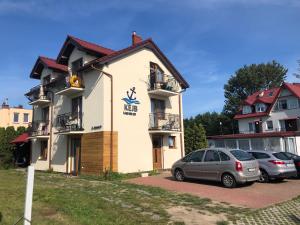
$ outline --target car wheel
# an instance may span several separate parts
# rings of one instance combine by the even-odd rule
[[[236,181],[233,175],[229,174],[224,174],[222,177],[222,184],[227,188],[232,188],[236,187]]]
[[[185,179],[183,172],[181,169],[176,169],[175,172],[174,176],[175,174],[175,179],[178,181],[184,181]]]
[[[259,182],[264,183],[266,183],[270,181],[270,179],[268,173],[266,171],[261,169],[260,171],[261,173],[259,180]]]
[[[283,178],[277,178],[276,181],[281,182],[285,179]]]

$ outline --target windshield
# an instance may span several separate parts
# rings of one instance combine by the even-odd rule
[[[241,161],[245,161],[254,160],[255,158],[250,154],[244,151],[238,150],[231,150],[230,153],[237,159]]]
[[[281,152],[277,152],[279,153],[273,153],[273,157],[274,156],[279,159],[282,160],[290,160],[291,158],[292,157],[288,157],[285,153]]]

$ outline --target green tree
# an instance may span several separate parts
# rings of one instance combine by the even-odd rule
[[[186,125],[186,129],[184,134],[185,142],[185,152],[188,153],[195,150],[207,147],[208,145],[206,138],[205,130],[202,124],[198,124],[194,122],[193,123]]]
[[[286,79],[287,70],[284,66],[273,60],[272,62],[257,64],[245,65],[244,67],[237,70],[234,75],[232,75],[227,84],[224,85],[224,91],[225,100],[224,113],[230,116],[231,118],[237,113],[242,102],[244,100],[250,95],[257,91],[271,88],[280,86],[282,82]]]
[[[17,132],[14,128],[13,126],[5,128],[0,128],[0,167],[8,167],[13,165],[13,145],[9,143],[14,139],[14,138],[22,133],[27,129],[23,128],[19,128]]]

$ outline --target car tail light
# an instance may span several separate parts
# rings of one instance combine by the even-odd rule
[[[275,165],[284,165],[285,163],[283,161],[277,160],[269,160],[269,162]]]
[[[238,161],[236,161],[236,171],[241,172],[239,171],[243,171],[242,163]]]

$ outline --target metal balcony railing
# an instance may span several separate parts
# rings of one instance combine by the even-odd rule
[[[62,133],[76,131],[82,131],[84,130],[82,126],[82,115],[79,113],[71,113],[71,112],[69,113],[61,114],[57,116],[56,127],[59,133]]]
[[[40,136],[46,136],[50,134],[49,121],[50,120],[36,120],[31,123],[29,127],[29,134],[31,137]]]
[[[43,85],[38,85],[34,87],[30,89],[30,90],[26,95],[26,96],[30,101],[31,102],[38,100],[51,100],[50,96],[48,94],[47,88]]]
[[[151,113],[149,116],[149,130],[153,130],[170,131],[181,131],[181,125],[180,118],[178,114],[162,113]]]
[[[149,79],[149,90],[165,90],[175,92],[179,92],[180,90],[180,86],[176,79],[173,76],[160,73],[157,72],[155,73],[150,74]]]

